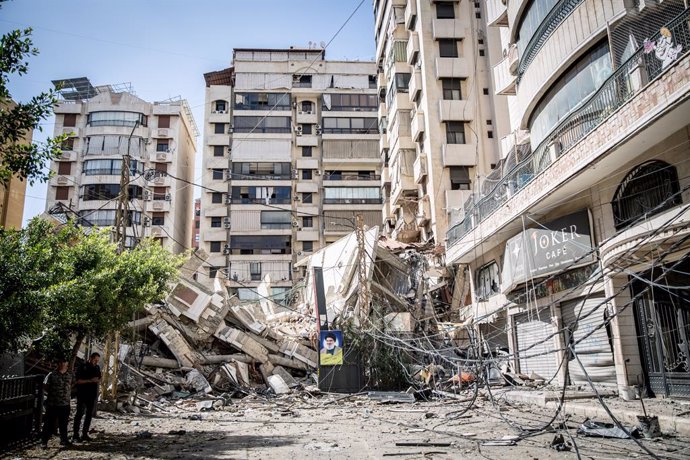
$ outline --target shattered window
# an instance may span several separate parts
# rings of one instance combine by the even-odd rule
[[[498,266],[494,260],[493,262],[481,268],[478,272],[477,278],[476,295],[479,300],[485,300],[494,295],[500,293],[499,271]]]

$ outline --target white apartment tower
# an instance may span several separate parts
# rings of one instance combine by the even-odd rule
[[[489,56],[491,37],[497,42],[497,34],[487,35],[480,1],[374,0],[376,56],[378,66],[378,87],[381,100],[379,111],[385,197],[383,216],[385,233],[403,242],[430,241],[443,245],[453,211],[462,209],[472,192],[498,163],[497,138],[508,128],[505,110],[494,111]]]
[[[324,49],[234,49],[232,68],[205,74],[206,90],[203,191],[201,204],[200,247],[211,255],[203,277],[214,277],[221,269],[229,287],[242,298],[253,298],[260,282],[269,278],[275,293],[289,289],[303,274],[293,266],[297,261],[353,230],[355,215],[361,213],[368,226],[380,224],[381,206],[379,140],[377,124],[376,68],[374,62],[326,61]]]
[[[49,182],[46,208],[48,212],[62,206],[70,209],[69,213],[80,218],[83,225],[113,226],[116,218],[123,156],[130,155],[127,246],[132,247],[141,237],[153,237],[172,252],[180,253],[187,249],[192,236],[193,190],[189,183],[194,180],[195,141],[198,131],[186,101],[181,99],[150,103],[134,95],[129,84],[93,86],[86,77],[53,82],[60,85],[62,99],[55,109],[55,135],[69,134],[61,157],[51,163],[51,169],[55,174]]]
[[[509,351],[512,369],[563,384],[611,386],[624,398],[632,398],[640,382],[650,393],[661,397],[690,395],[690,361],[688,350],[690,299],[687,288],[690,283],[690,162],[690,10],[684,1],[584,0],[486,0],[488,25],[499,31],[505,58],[493,68],[496,93],[508,96],[511,133],[501,139],[501,163],[469,206],[458,212],[458,223],[448,231],[446,260],[457,267],[454,302],[460,309],[460,320],[471,320],[483,335],[488,348]]]

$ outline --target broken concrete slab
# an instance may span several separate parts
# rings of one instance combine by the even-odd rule
[[[316,368],[318,361],[318,355],[316,351],[294,341],[284,340],[280,346],[280,352],[289,357],[305,363],[312,368]]]
[[[282,378],[286,385],[290,388],[294,388],[298,386],[298,383],[287,370],[280,366],[275,366],[273,370],[273,375],[278,375]]]
[[[253,339],[247,334],[239,330],[225,326],[221,326],[216,332],[214,336],[223,341],[229,344],[260,362],[265,364],[268,360],[268,350],[262,345]]]
[[[286,383],[280,375],[271,375],[267,377],[267,382],[271,388],[277,395],[286,394],[290,392],[290,389]]]
[[[174,328],[167,322],[161,318],[148,327],[155,335],[161,339],[176,358],[180,366],[185,367],[193,367],[195,363],[200,360],[198,355],[178,330]]]

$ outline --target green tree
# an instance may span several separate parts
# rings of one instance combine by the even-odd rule
[[[101,338],[110,332],[120,330],[132,317],[133,313],[142,310],[146,304],[162,299],[170,282],[176,278],[183,257],[173,255],[151,240],[144,240],[135,249],[118,254],[116,245],[110,242],[107,230],[89,232],[70,224],[58,228],[34,218],[26,230],[0,233],[0,268],[13,273],[13,293],[2,291],[4,283],[0,281],[0,350],[17,345],[23,337],[34,336],[39,332],[43,335],[42,346],[44,350],[68,354],[71,348],[72,359],[86,336]],[[40,267],[42,263],[49,274],[37,280],[26,269]],[[34,255],[29,264],[23,263],[11,251]],[[20,315],[21,321],[3,319],[19,308],[27,308]]]
[[[37,180],[44,182],[50,178],[50,172],[44,169],[46,162],[58,157],[61,152],[60,146],[67,136],[63,135],[53,138],[49,138],[43,143],[30,143],[26,141],[32,129],[43,130],[39,123],[50,116],[57,101],[55,89],[43,92],[24,103],[15,103],[12,99],[8,86],[10,76],[14,74],[21,76],[28,72],[28,58],[38,54],[38,50],[33,45],[31,38],[32,29],[28,28],[23,30],[14,30],[0,37],[0,184],[6,184],[14,174],[32,184]]]

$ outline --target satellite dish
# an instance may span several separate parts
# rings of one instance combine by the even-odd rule
[[[312,49],[313,44],[312,41],[309,41],[308,44],[308,48],[311,49]]]
[[[326,47],[326,43],[323,41],[320,42],[320,46],[323,50]]]

